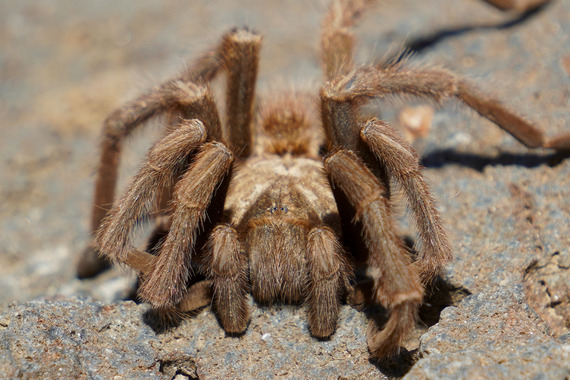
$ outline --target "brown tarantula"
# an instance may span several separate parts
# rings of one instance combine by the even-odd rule
[[[334,333],[342,299],[362,291],[353,281],[355,270],[362,267],[371,284],[369,300],[385,307],[389,317],[382,327],[371,321],[368,342],[372,356],[378,358],[394,354],[414,324],[426,285],[452,257],[436,205],[421,174],[418,153],[384,121],[362,118],[358,110],[370,99],[399,94],[427,97],[439,102],[454,97],[498,125],[528,147],[570,149],[570,134],[547,140],[539,130],[505,108],[500,102],[481,93],[466,81],[444,70],[406,68],[401,64],[353,65],[354,38],[351,29],[370,1],[364,0],[334,0],[323,22],[321,41],[324,82],[317,96],[291,93],[256,101],[255,91],[261,36],[246,28],[232,29],[224,35],[218,45],[195,61],[190,69],[113,112],[105,121],[101,160],[96,185],[92,221],[94,240],[80,262],[79,276],[91,275],[101,270],[105,262],[97,254],[114,262],[127,264],[140,272],[139,297],[157,309],[183,313],[211,303],[226,333],[242,333],[249,322],[248,293],[261,303],[277,301],[307,304],[309,330],[314,337],[325,338]],[[158,115],[166,115],[168,124],[163,137],[149,150],[145,162],[123,196],[113,204],[119,157],[125,137],[141,124]],[[390,199],[390,180],[398,182],[406,195],[418,232],[417,257],[412,258],[393,227]],[[147,252],[135,248],[132,236],[139,222],[155,217],[157,225]],[[220,118],[209,83],[222,71],[227,77],[224,120]],[[499,7],[514,7],[524,2],[487,0]],[[205,280],[196,281],[194,272],[199,271]],[[526,1],[528,8],[538,2]]]

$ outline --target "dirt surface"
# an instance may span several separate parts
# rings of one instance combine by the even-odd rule
[[[124,302],[134,286],[135,276],[117,269],[85,282],[75,278],[75,262],[86,243],[101,124],[106,115],[125,101],[174,74],[231,26],[248,24],[264,34],[259,80],[259,93],[284,85],[318,90],[320,75],[318,60],[318,27],[327,2],[218,1],[214,3],[169,1],[54,1],[0,3],[0,105],[2,144],[0,160],[0,377],[48,376],[57,370],[69,377],[96,377],[105,355],[119,354],[130,360],[112,362],[102,377],[196,378],[245,377],[270,378],[366,378],[407,375],[411,378],[529,378],[543,373],[548,379],[569,377],[570,157],[542,150],[528,151],[509,135],[452,101],[436,109],[429,133],[413,142],[423,158],[424,172],[438,202],[451,236],[455,258],[422,314],[423,321],[401,357],[392,363],[369,362],[365,339],[366,317],[347,306],[342,309],[338,331],[330,342],[319,342],[308,335],[304,310],[292,307],[256,308],[248,332],[240,338],[226,337],[209,309],[166,333],[155,333],[145,320],[146,306]],[[550,136],[570,129],[570,3],[559,0],[526,17],[500,12],[479,1],[434,0],[429,2],[387,1],[364,18],[356,33],[360,36],[359,59],[363,62],[395,54],[403,47],[414,53],[411,62],[446,67],[469,79],[539,125]],[[151,124],[130,141],[120,170],[123,187],[160,127],[160,122]],[[398,126],[399,112],[417,99],[378,104],[384,118]],[[47,329],[37,321],[39,313],[49,315]],[[124,351],[125,339],[143,348]],[[75,361],[49,359],[59,355],[75,355]],[[90,339],[73,337],[81,327]],[[101,327],[115,326],[112,334]],[[63,328],[71,322],[78,330]],[[47,356],[36,355],[42,347]]]

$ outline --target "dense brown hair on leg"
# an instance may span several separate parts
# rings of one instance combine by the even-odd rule
[[[203,146],[188,170],[180,180],[176,186],[174,195],[176,208],[172,217],[172,226],[160,249],[156,265],[150,275],[143,282],[139,290],[139,295],[142,299],[156,307],[168,307],[173,306],[182,300],[186,291],[186,284],[190,270],[190,264],[198,229],[201,225],[206,215],[206,210],[211,200],[216,188],[223,179],[230,168],[233,158],[231,151],[221,143],[213,142]]]
[[[339,312],[341,295],[347,285],[350,274],[350,268],[344,256],[344,252],[334,232],[329,227],[316,227],[309,232],[307,246],[309,278],[309,290],[306,302],[308,306],[308,324],[312,335],[319,338],[326,338],[333,334],[335,330]]]
[[[136,129],[154,117],[160,115],[167,115],[170,122],[181,118],[191,119],[198,116],[208,128],[210,136],[217,139],[221,138],[221,127],[213,99],[207,91],[203,96],[192,96],[192,88],[205,88],[223,66],[223,50],[221,42],[220,45],[208,51],[196,60],[190,68],[178,77],[167,81],[112,112],[104,121],[99,164],[96,177],[93,204],[91,215],[91,235],[94,240],[102,223],[112,207],[114,202],[120,159],[125,139]],[[103,257],[98,255],[96,244],[92,241],[84,251],[77,265],[77,273],[80,278],[93,276],[105,269],[107,264]],[[178,122],[173,125],[169,124],[168,128],[175,128]]]
[[[242,251],[236,230],[228,225],[218,225],[212,232],[207,248],[208,259],[213,289],[213,305],[224,330],[229,333],[243,333],[249,321],[249,311],[247,303],[247,295],[249,290],[247,273],[248,265],[248,258]]]
[[[246,28],[232,30],[223,37],[222,45],[225,69],[228,77],[226,95],[226,121],[227,127],[226,136],[231,148],[236,156],[247,156],[252,150],[252,127],[255,90],[262,37]]]
[[[94,232],[99,228],[101,222],[113,204],[119,160],[122,149],[123,141],[138,127],[157,115],[162,114],[178,113],[182,110],[192,109],[194,115],[184,115],[188,119],[199,117],[208,128],[211,135],[221,134],[216,132],[220,127],[213,99],[206,86],[194,84],[193,80],[202,79],[201,75],[213,76],[217,71],[219,58],[204,59],[207,67],[200,67],[195,70],[190,70],[188,74],[166,82],[111,113],[104,121],[100,163],[96,181],[94,203],[91,225]]]
[[[364,67],[350,74],[339,77],[325,86],[322,91],[323,100],[325,104],[334,103],[349,104],[357,106],[372,98],[383,98],[389,96],[407,95],[425,97],[441,102],[452,97],[456,97],[481,115],[494,123],[529,148],[544,147],[560,150],[570,150],[570,132],[547,140],[541,130],[511,111],[498,100],[482,93],[466,81],[444,70],[416,69],[407,69],[399,64],[386,67],[374,66]]]
[[[424,283],[431,281],[452,258],[451,250],[447,239],[447,235],[437,209],[429,187],[421,175],[419,161],[419,156],[412,147],[387,124],[376,119],[372,119],[365,123],[361,131],[361,137],[368,145],[379,161],[388,171],[391,178],[395,178],[405,193],[414,216],[415,224],[419,232],[419,240],[418,259],[415,264],[418,268]]]
[[[101,253],[112,261],[125,262],[133,248],[132,237],[135,227],[142,221],[147,218],[153,209],[159,191],[170,183],[173,177],[187,165],[186,159],[200,143],[206,139],[206,132],[202,123],[197,120],[190,120],[184,127],[180,127],[165,137],[149,150],[146,161],[133,180],[123,196],[112,209],[99,230],[96,240],[97,246]]]
[[[382,357],[395,354],[403,341],[413,328],[417,314],[417,310],[423,299],[423,288],[417,271],[393,227],[389,201],[383,195],[383,185],[353,152],[346,150],[339,150],[325,159],[324,166],[332,181],[342,190],[356,211],[355,219],[362,224],[364,242],[369,252],[368,263],[368,273],[374,281],[374,289],[373,300],[383,305],[389,310],[390,316],[384,328],[380,331],[375,327],[370,327],[369,348],[373,356]]]
[[[193,118],[197,117],[205,124],[210,136],[221,136],[219,117],[210,91],[207,86],[184,82],[181,78],[166,82],[158,88],[140,97],[109,115],[105,121],[101,146],[101,156],[96,178],[94,198],[91,217],[91,227],[94,238],[104,219],[113,205],[119,167],[119,163],[124,139],[131,134],[134,129],[156,115],[163,113],[171,114],[184,107],[185,111],[182,115]],[[105,263],[102,259],[97,261],[96,245],[91,244],[84,253],[83,257],[78,264],[78,276],[83,277],[88,277],[97,273],[102,269]],[[168,132],[186,123],[183,119],[170,117],[169,120],[177,120],[176,124],[168,126]]]
[[[351,29],[358,20],[365,10],[375,0],[333,0],[323,21],[321,31],[321,57],[325,79],[329,80],[339,75],[348,73],[353,68],[354,48],[356,43],[355,38]]]
[[[186,296],[182,300],[176,307],[182,312],[192,312],[198,309],[206,306],[210,304],[212,299],[212,280],[202,280],[192,285],[188,288]]]

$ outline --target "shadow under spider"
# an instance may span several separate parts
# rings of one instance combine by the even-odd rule
[[[555,167],[560,164],[566,159],[570,157],[570,151],[566,152],[562,151],[548,154],[531,152],[521,153],[509,153],[505,152],[501,153],[496,156],[486,156],[479,154],[462,152],[458,152],[452,149],[445,149],[441,150],[436,150],[429,153],[423,157],[421,163],[424,167],[431,168],[441,168],[448,165],[460,165],[481,172],[488,166],[510,166],[514,165],[529,168],[533,168],[541,166],[545,164],[551,167]]]
[[[182,322],[196,317],[206,306],[187,312],[182,312],[174,308],[148,309],[143,315],[143,322],[150,327],[157,334],[165,333],[180,326]]]
[[[458,285],[452,284],[441,277],[437,277],[432,284],[427,287],[424,302],[419,310],[418,317],[418,328],[426,329],[438,323],[440,318],[441,313],[446,307],[457,305],[466,297],[472,294],[468,289]],[[392,378],[404,377],[419,359],[419,353],[417,348],[410,351],[402,347],[398,355],[380,360],[370,359],[370,363],[377,367],[385,376]],[[373,320],[381,328],[388,319],[387,311],[380,304],[365,308],[364,312],[369,320]]]
[[[442,311],[445,307],[456,305],[472,293],[468,289],[451,283],[439,276],[426,288],[424,302],[418,312],[418,329],[424,330],[438,323]],[[181,312],[173,308],[155,309],[150,309],[143,314],[143,321],[158,334],[164,333],[179,326],[185,320],[195,318],[204,308],[204,307],[188,312]],[[398,355],[380,360],[370,359],[370,363],[386,376],[391,377],[402,377],[407,374],[419,358],[418,349],[410,350],[402,347]],[[378,304],[371,305],[367,302],[360,305],[352,304],[347,298],[347,303],[364,312],[368,319],[374,321],[381,329],[388,319],[387,310]],[[365,277],[360,277],[357,281],[366,301],[371,299],[373,283]],[[413,238],[404,235],[404,242],[413,257],[415,255]],[[246,332],[239,334],[225,334],[229,337],[240,337]],[[265,307],[270,306],[259,302],[257,307]],[[194,279],[197,283],[204,277],[198,276]],[[140,302],[133,293],[133,300]],[[316,340],[325,341],[331,338],[321,339]],[[155,245],[158,240],[154,240]]]
[[[411,54],[420,53],[425,50],[431,48],[441,42],[449,38],[457,37],[470,32],[486,30],[502,30],[511,28],[519,25],[539,14],[554,2],[548,1],[535,8],[526,11],[509,20],[501,22],[497,24],[483,23],[444,29],[439,30],[424,36],[409,39],[403,46],[403,51],[392,57],[389,61],[395,63],[400,61]]]
[[[417,329],[424,330],[434,325],[439,322],[441,313],[446,307],[458,305],[464,298],[472,294],[467,288],[452,283],[439,276],[432,283],[426,286],[424,301],[419,310]],[[408,350],[402,347],[398,355],[380,360],[374,359],[370,359],[370,363],[377,367],[385,376],[392,378],[400,378],[407,374],[420,357],[418,349]],[[364,312],[369,320],[373,320],[380,328],[385,324],[388,319],[388,315],[386,309],[379,305],[364,308]],[[414,240],[408,236],[404,236],[404,242],[411,254],[415,255],[413,248]],[[365,294],[368,290],[372,295],[372,282],[367,283],[365,278],[364,283],[370,285],[370,289],[361,289]]]

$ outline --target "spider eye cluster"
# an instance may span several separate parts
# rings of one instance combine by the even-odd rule
[[[282,213],[288,213],[288,207],[285,205],[275,205],[269,209],[269,212],[272,214],[279,212]]]

